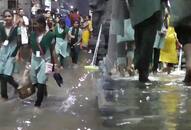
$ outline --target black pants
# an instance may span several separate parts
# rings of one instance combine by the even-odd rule
[[[43,95],[48,96],[46,95],[47,93],[46,85],[44,84],[37,84],[37,99],[35,103],[35,104],[36,107],[40,107],[44,97],[45,96]]]
[[[124,43],[121,43],[117,44],[118,49],[117,51],[118,53],[117,52],[117,57],[126,57],[127,55],[127,50],[125,49],[127,44],[123,42]]]
[[[124,42],[122,43],[118,43],[117,46],[117,58],[124,58],[122,59],[126,61],[120,61],[119,60],[118,65],[125,67],[126,67],[127,63],[127,56],[126,43]]]
[[[78,45],[76,46],[72,46],[71,49],[71,54],[70,54],[72,59],[72,63],[77,64],[80,50],[80,46]]]
[[[15,89],[17,89],[19,85],[18,84],[13,78],[12,76],[2,75],[0,75],[1,87],[1,97],[7,99],[8,99],[7,88],[7,82],[12,85]]]
[[[59,58],[60,62],[59,60],[61,66],[64,66],[64,57],[63,56],[59,54]]]
[[[138,24],[134,27],[135,29],[135,47],[136,45],[134,61],[135,65],[135,68],[138,69],[139,73],[139,79],[143,77],[145,79],[147,79],[149,74],[149,66],[151,62],[152,58],[153,46],[154,43],[157,30],[159,30],[161,26],[162,22],[161,16],[161,12],[158,12],[146,20],[139,24]]]
[[[157,71],[159,62],[160,53],[160,49],[154,48],[154,54],[153,58],[154,56],[153,61],[153,66],[152,70],[153,72]]]

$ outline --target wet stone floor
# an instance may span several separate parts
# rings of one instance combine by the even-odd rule
[[[137,76],[124,78],[114,77],[115,80],[111,80],[105,85],[105,80],[99,77],[102,74],[92,74],[83,69],[84,64],[87,62],[89,63],[89,59],[86,59],[79,67],[74,69],[69,66],[66,70],[65,68],[62,73],[64,81],[64,86],[60,88],[56,84],[51,75],[48,82],[48,97],[43,100],[42,108],[37,113],[33,107],[36,96],[34,95],[24,100],[19,99],[17,95],[14,94],[12,87],[9,87],[9,100],[5,102],[0,101],[0,130],[191,130],[191,87],[183,85],[182,81],[183,79],[183,75],[176,74],[166,75],[168,74],[151,75],[150,78],[153,81],[152,84],[140,84],[137,80]],[[111,86],[112,89],[103,89],[104,84],[106,87]]]

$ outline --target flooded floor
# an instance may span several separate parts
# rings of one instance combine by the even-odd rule
[[[105,90],[106,99],[108,102],[104,105],[100,103],[100,107],[102,110],[102,115],[105,114],[103,124],[105,127],[109,127],[113,130],[191,130],[190,120],[191,121],[190,113],[191,114],[190,107],[191,103],[190,96],[191,98],[190,90],[191,92],[191,87],[186,86],[182,83],[183,79],[183,74],[182,76],[174,74],[170,75],[164,74],[160,74],[156,76],[151,75],[150,78],[153,81],[152,84],[142,84],[135,80],[139,77],[125,78],[119,78],[116,80],[112,81],[113,87],[114,85],[114,90]],[[111,97],[111,93],[115,93],[112,95]]]
[[[95,76],[94,74],[90,73],[83,69],[83,63],[78,68],[74,69],[70,67],[62,72],[64,80],[64,87],[58,87],[52,77],[49,78],[48,85],[48,97],[44,99],[41,110],[37,113],[33,107],[36,95],[24,100],[19,99],[18,96],[12,96],[14,92],[10,86],[9,91],[9,100],[5,102],[1,101],[0,104],[0,130],[191,130],[191,87],[183,85],[181,81],[183,80],[183,74],[180,76],[163,74],[149,77],[155,81],[151,84],[141,85],[136,81],[138,77],[134,77],[115,81],[120,84],[116,92],[114,99],[115,105],[113,106],[125,106],[125,109],[120,112],[100,112],[98,108],[97,97],[97,78],[100,76]]]

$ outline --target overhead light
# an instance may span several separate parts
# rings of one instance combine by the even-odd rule
[[[72,10],[74,8],[72,4],[70,7]]]

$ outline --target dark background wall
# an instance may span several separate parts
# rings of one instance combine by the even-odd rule
[[[89,5],[89,1],[87,0],[77,0],[77,7],[79,11],[82,16],[85,16],[89,14],[89,8],[90,10]]]

